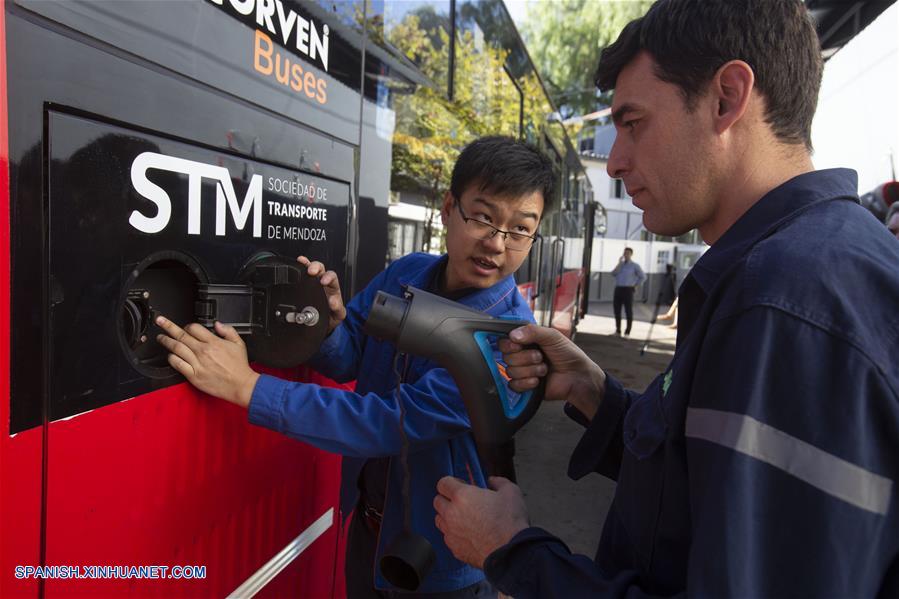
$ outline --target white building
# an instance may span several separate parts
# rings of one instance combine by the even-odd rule
[[[598,226],[592,252],[590,301],[611,301],[614,288],[614,280],[610,273],[617,263],[626,246],[634,250],[634,259],[648,275],[648,280],[636,297],[645,301],[655,301],[668,264],[676,266],[678,283],[707,248],[695,230],[677,238],[659,236],[651,233],[643,226],[641,210],[633,205],[621,180],[610,178],[606,171],[608,156],[615,139],[615,129],[613,125],[599,125],[585,129],[579,136],[580,155],[593,189],[595,200],[604,207],[606,215],[605,226]]]

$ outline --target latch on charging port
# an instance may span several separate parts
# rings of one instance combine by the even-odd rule
[[[195,307],[197,322],[211,328],[216,321],[228,324],[236,329],[240,335],[247,335],[252,334],[254,326],[258,328],[263,325],[253,323],[252,310],[255,291],[253,287],[248,285],[220,284],[206,284],[198,286]]]
[[[212,329],[216,321],[233,326],[245,340],[251,360],[273,367],[288,367],[300,364],[313,355],[327,334],[328,320],[320,317],[322,313],[328,314],[327,299],[318,280],[307,275],[304,267],[293,260],[269,254],[254,257],[239,274],[240,284],[198,284],[196,305],[196,321]]]

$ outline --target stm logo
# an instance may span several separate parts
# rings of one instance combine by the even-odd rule
[[[239,203],[229,172],[226,168],[174,157],[152,152],[144,152],[136,157],[131,168],[131,179],[134,189],[142,196],[156,205],[157,214],[148,216],[135,209],[128,219],[132,227],[144,233],[153,234],[159,233],[168,225],[172,210],[171,198],[165,190],[148,179],[147,170],[155,169],[188,175],[188,235],[201,235],[201,185],[204,178],[216,181],[216,220],[215,235],[225,236],[227,212],[231,213],[236,230],[244,230],[252,212],[253,222],[253,237],[262,237],[262,190],[263,180],[261,175],[252,175],[243,203]]]

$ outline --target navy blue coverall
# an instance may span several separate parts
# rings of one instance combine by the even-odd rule
[[[610,376],[603,402],[590,423],[568,405],[568,412],[587,427],[570,461],[569,475],[576,479],[594,471],[619,481],[595,559],[572,554],[561,540],[538,528],[527,528],[488,557],[484,567],[490,581],[502,592],[521,598],[701,595],[715,597],[899,597],[899,505],[895,483],[899,477],[899,242],[856,202],[856,173],[839,169],[803,174],[772,190],[743,215],[697,263],[680,288],[680,316],[677,349],[669,368],[641,394],[625,390]]]

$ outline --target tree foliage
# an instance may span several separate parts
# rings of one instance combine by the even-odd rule
[[[463,147],[478,137],[499,134],[523,138],[537,145],[550,143],[563,149],[565,132],[560,124],[549,122],[553,109],[526,54],[520,51],[514,57],[510,48],[518,41],[497,35],[497,31],[515,34],[508,26],[507,15],[499,1],[461,2],[461,17],[456,28],[453,95],[448,94],[449,43],[451,27],[446,16],[437,12],[433,4],[409,5],[409,11],[371,15],[366,24],[373,41],[410,60],[430,84],[408,81],[399,73],[377,84],[387,88],[388,106],[395,116],[392,134],[391,190],[420,197],[428,208],[422,249],[426,251],[444,242],[432,225],[439,214],[442,197],[449,188],[454,163]]]
[[[444,84],[447,65],[448,28],[432,15],[433,8],[425,6],[409,13],[391,29],[388,41],[417,64],[423,73],[439,85],[416,87],[413,93],[395,94],[393,103],[397,125],[394,134],[393,189],[421,192],[436,201],[448,189],[452,169],[459,152],[467,144],[480,136],[498,134],[518,137],[522,128],[539,127],[551,110],[533,73],[514,81],[504,67],[508,56],[507,50],[487,42],[474,28],[457,31],[455,65],[455,86],[453,100],[447,97]]]
[[[614,41],[626,23],[644,14],[652,3],[648,0],[616,1],[608,0],[555,0],[529,3],[526,20],[522,28],[522,34],[550,95],[564,117],[592,112],[598,103],[593,78],[601,50]]]

